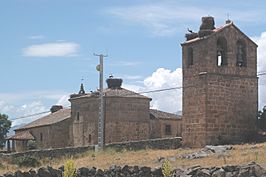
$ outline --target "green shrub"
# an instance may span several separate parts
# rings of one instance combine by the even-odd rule
[[[173,177],[171,165],[169,161],[170,160],[165,160],[162,165],[162,172],[164,176],[165,177]]]
[[[21,157],[13,158],[12,161],[12,163],[18,165],[20,167],[36,167],[40,165],[40,162],[34,157],[27,156],[23,156]]]
[[[3,169],[5,167],[0,161],[0,169]]]
[[[32,140],[29,140],[27,144],[29,150],[37,149],[37,145],[36,141]]]
[[[63,177],[75,177],[77,175],[76,172],[76,168],[75,168],[73,160],[68,160],[64,165],[64,170]]]

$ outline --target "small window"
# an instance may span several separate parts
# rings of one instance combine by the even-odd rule
[[[171,125],[167,124],[169,125],[165,125],[165,135],[171,135],[172,134],[171,131]]]
[[[241,67],[246,67],[246,47],[245,43],[241,40],[237,41],[237,52],[236,56],[237,54],[236,58],[237,62],[236,60],[236,66]]]
[[[44,134],[40,133],[40,140],[42,143],[43,139],[43,135]]]
[[[91,134],[89,134],[89,143],[91,143]]]
[[[78,122],[80,119],[79,115],[80,117],[79,112],[77,112],[77,118],[76,118]]]
[[[194,65],[193,64],[193,50],[190,46],[188,49],[188,55],[187,53],[188,61],[188,66]]]
[[[225,38],[222,37],[218,39],[217,42],[217,55],[216,62],[217,66],[223,66],[227,65],[227,43]]]

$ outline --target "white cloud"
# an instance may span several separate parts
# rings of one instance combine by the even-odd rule
[[[49,110],[53,104],[63,105],[61,106],[67,107],[71,104],[68,100],[68,94],[64,92],[54,91],[34,91],[36,92],[8,93],[1,93],[0,96],[0,113],[2,113],[7,114],[10,118],[11,120],[15,118],[19,118],[25,116],[34,114],[42,112],[49,111]],[[46,114],[40,114],[42,115],[33,116],[21,119],[13,120],[12,125],[13,126],[28,123],[37,119],[45,115]]]
[[[23,49],[23,54],[24,56],[37,57],[58,57],[73,56],[77,53],[79,46],[78,44],[71,42],[58,42],[54,43],[48,43],[32,45],[28,47]]]
[[[48,110],[41,101],[34,101],[30,103],[17,106],[13,105],[11,105],[5,101],[0,101],[0,113],[3,113],[8,115],[11,121],[12,120],[12,126],[16,126],[18,125],[27,123],[37,119],[38,118],[43,115],[34,116],[21,119],[16,119],[25,116],[34,114],[46,111]]]
[[[258,56],[258,60],[257,64],[258,68],[258,73],[266,73],[266,32],[262,32],[260,36],[258,37],[254,37],[253,39],[258,45],[258,52],[257,50]],[[261,108],[266,105],[266,75],[260,75],[259,78],[259,109],[263,109]]]
[[[224,21],[227,13],[230,13],[230,17],[235,21],[248,22],[254,22],[254,20],[265,20],[262,17],[263,12],[252,10],[240,11],[220,8],[214,7],[213,8],[207,7],[184,6],[184,5],[178,2],[170,1],[163,1],[159,3],[136,5],[129,7],[115,7],[107,9],[107,13],[117,17],[121,19],[131,25],[135,24],[143,26],[152,32],[153,35],[158,36],[170,36],[176,34],[178,30],[182,30],[187,29],[187,25],[193,22],[200,23],[200,17],[202,16],[211,15],[220,20]]]
[[[182,86],[182,69],[178,68],[174,71],[169,70],[164,68],[159,68],[150,76],[146,78],[141,86],[133,85],[124,85],[125,88],[136,91],[137,92],[143,92],[163,89],[168,88],[178,87]],[[144,94],[147,96],[152,98],[151,107],[157,109],[169,112],[176,112],[182,110],[182,90],[180,89],[173,89],[173,90]]]
[[[29,39],[34,39],[32,40],[39,39],[44,39],[44,36],[42,35],[32,35],[34,36],[30,36]]]
[[[69,97],[69,95],[63,95],[63,97],[62,95],[56,104],[57,105],[63,105],[61,106],[66,107],[70,106],[70,102],[68,101]]]

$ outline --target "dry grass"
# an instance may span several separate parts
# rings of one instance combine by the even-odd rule
[[[97,152],[90,151],[75,157],[73,159],[75,163],[76,167],[92,167],[94,166],[98,168],[104,169],[108,168],[112,165],[118,165],[122,166],[126,164],[129,165],[134,165],[149,166],[154,168],[161,166],[161,163],[157,161],[160,157],[169,158],[170,161],[173,168],[185,168],[190,166],[199,165],[206,167],[214,166],[233,165],[248,163],[254,161],[264,166],[265,168],[266,162],[266,143],[259,144],[253,145],[252,144],[238,145],[232,146],[235,147],[224,156],[214,155],[204,158],[192,160],[177,158],[174,160],[170,157],[178,157],[184,154],[195,152],[200,149],[187,149],[165,150],[150,150],[130,151],[126,151],[118,152],[113,149],[106,149],[105,151],[96,153]],[[65,163],[65,161],[69,159],[69,157],[65,157],[58,159],[41,159],[43,166],[49,165],[57,168]],[[29,170],[26,168],[22,169],[17,167],[9,162],[2,162],[5,168],[0,168],[0,175],[9,171],[24,170]]]

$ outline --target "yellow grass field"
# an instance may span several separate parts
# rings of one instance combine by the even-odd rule
[[[107,149],[102,152],[98,152],[90,151],[86,153],[73,157],[63,157],[59,159],[50,159],[46,158],[41,160],[41,166],[47,166],[58,167],[63,165],[67,159],[72,158],[75,164],[76,168],[85,167],[95,167],[103,169],[107,169],[112,165],[132,165],[149,166],[154,168],[161,167],[162,163],[157,160],[160,158],[168,158],[171,163],[172,168],[184,168],[192,166],[199,165],[205,167],[231,165],[236,165],[248,163],[252,161],[261,164],[265,169],[266,165],[266,143],[259,144],[254,144],[234,145],[232,150],[228,151],[226,155],[218,155],[214,154],[208,157],[193,160],[185,159],[180,158],[180,156],[185,154],[199,151],[201,149],[182,149],[182,148],[174,150],[154,150],[126,151],[120,151],[118,152],[113,149]],[[10,162],[5,162],[0,159],[0,163],[2,163],[2,167],[0,167],[0,175],[10,171],[22,170],[23,171],[31,169],[29,168],[20,168]]]

